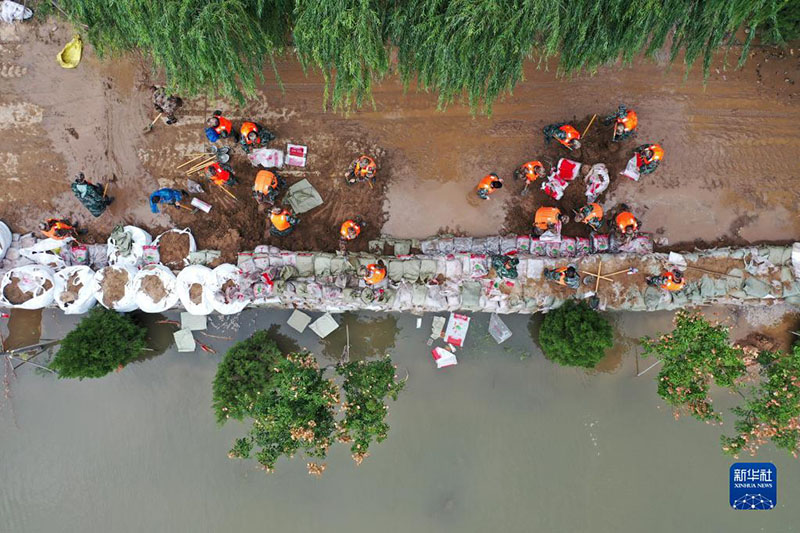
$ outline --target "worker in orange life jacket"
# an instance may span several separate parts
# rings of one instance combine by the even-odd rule
[[[485,200],[490,200],[489,196],[499,189],[503,187],[503,179],[494,173],[492,173],[485,176],[479,183],[477,187],[477,193],[478,197]]]
[[[633,235],[639,230],[639,222],[635,217],[631,211],[630,213],[628,206],[622,203],[619,208],[619,213],[615,216],[616,227],[620,234],[625,235]]]
[[[345,175],[348,184],[352,184],[369,180],[374,184],[376,179],[377,169],[377,165],[374,159],[366,155],[361,155],[359,158],[353,161]]]
[[[634,149],[638,170],[640,174],[649,174],[656,170],[658,166],[663,159],[665,153],[662,147],[657,144],[652,144],[648,145],[644,144]]]
[[[651,276],[646,279],[648,284],[670,292],[676,292],[681,290],[686,286],[686,281],[682,274],[683,273],[676,269],[665,272],[658,276]]]
[[[215,142],[220,138],[227,138],[232,135],[236,136],[236,133],[233,129],[232,122],[228,119],[222,116],[221,111],[217,110],[206,122],[206,134],[210,142]]]
[[[275,138],[273,134],[257,123],[248,121],[242,123],[240,130],[240,142],[245,152],[248,153],[254,148],[259,148],[266,145]]]
[[[253,195],[259,204],[263,203],[274,204],[277,199],[280,190],[286,186],[285,180],[274,172],[262,170],[257,173],[254,183],[253,190]]]
[[[547,280],[552,281],[560,285],[569,287],[575,289],[579,289],[581,279],[575,266],[571,265],[554,269],[544,269],[544,278]]]
[[[238,182],[233,174],[233,169],[226,164],[217,162],[215,162],[206,167],[205,172],[207,178],[215,184],[219,186],[230,186],[234,185]]]
[[[385,279],[387,272],[386,266],[382,260],[378,260],[377,263],[368,264],[367,266],[361,267],[360,274],[367,285],[373,286],[378,284]]]
[[[602,208],[598,203],[594,202],[580,208],[577,212],[575,219],[578,223],[582,222],[591,227],[593,231],[598,231],[602,224],[603,215],[604,213]]]
[[[299,223],[299,219],[291,214],[288,210],[276,206],[271,209],[269,219],[271,223],[270,232],[272,235],[279,236],[284,236],[288,235],[293,231],[295,226]]]
[[[571,151],[580,148],[580,133],[571,125],[564,123],[549,124],[542,129],[547,143],[554,139]]]
[[[541,235],[549,230],[557,232],[560,231],[560,226],[569,222],[569,216],[563,215],[560,209],[555,207],[540,207],[535,214],[533,226],[535,235]]]
[[[355,219],[349,219],[343,222],[340,229],[340,234],[342,241],[350,241],[355,240],[366,226],[361,217],[355,217]]]
[[[40,224],[39,228],[45,236],[45,237],[56,240],[63,240],[69,238],[77,238],[77,228],[69,223],[69,221],[59,219],[51,218]]]
[[[616,113],[610,115],[603,120],[606,125],[614,123],[614,134],[612,140],[616,143],[633,135],[638,126],[638,117],[635,111],[631,109],[627,109],[625,105],[620,105]]]
[[[533,183],[537,178],[545,178],[546,172],[544,165],[538,160],[530,161],[517,168],[514,173],[514,178],[517,180],[525,178],[527,184]]]

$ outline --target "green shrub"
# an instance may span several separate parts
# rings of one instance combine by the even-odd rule
[[[101,377],[128,363],[141,355],[145,345],[146,329],[137,325],[126,315],[97,306],[63,339],[59,350],[49,365],[63,378],[94,378]]]
[[[213,406],[218,423],[223,423],[229,418],[241,420],[249,413],[257,396],[268,388],[274,364],[281,358],[281,352],[266,330],[256,331],[250,338],[236,344],[228,350],[218,368],[213,385]]]
[[[605,350],[611,348],[613,344],[613,330],[607,319],[592,309],[584,302],[577,302],[570,300],[562,306],[545,314],[539,334],[539,343],[546,357],[563,365],[587,368],[592,368],[605,356]]]

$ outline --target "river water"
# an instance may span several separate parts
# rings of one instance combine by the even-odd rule
[[[775,462],[779,470],[778,508],[768,512],[732,511],[728,505],[728,468],[733,461],[719,452],[720,429],[688,419],[676,420],[655,394],[654,372],[636,379],[635,338],[670,327],[670,313],[616,315],[619,346],[597,373],[561,367],[546,361],[529,336],[529,317],[504,317],[514,335],[499,348],[487,335],[487,315],[475,315],[458,366],[436,371],[426,341],[432,319],[425,317],[420,330],[411,315],[348,315],[353,352],[390,353],[409,381],[399,400],[389,406],[390,438],[372,448],[370,457],[357,468],[344,447],[333,447],[321,480],[307,475],[303,456],[280,461],[274,474],[258,471],[253,462],[233,461],[225,456],[234,438],[246,430],[240,423],[217,427],[211,409],[211,385],[219,359],[231,342],[196,335],[221,354],[164,352],[99,380],[59,380],[22,366],[11,384],[12,400],[0,412],[0,530],[10,532],[273,531],[396,532],[556,531],[560,532],[797,531],[800,475],[796,461],[768,446],[758,459]],[[284,325],[289,311],[251,311],[229,320],[214,319],[213,334],[241,339],[257,328],[272,328],[286,350],[300,345],[325,358],[340,356],[345,338],[340,333],[322,344],[311,334],[298,335]],[[44,313],[42,339],[59,338],[77,321],[48,309]],[[164,326],[152,334],[162,344],[171,326]],[[722,396],[717,403],[725,406],[731,399]]]

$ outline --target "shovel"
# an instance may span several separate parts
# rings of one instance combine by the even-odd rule
[[[191,209],[193,208],[188,207],[177,202],[175,204],[176,207],[184,209],[191,212],[191,214],[195,214],[198,210],[197,208]]]
[[[145,128],[143,129],[144,133],[149,133],[153,128],[156,122],[162,117],[163,113],[159,113],[153,121]]]

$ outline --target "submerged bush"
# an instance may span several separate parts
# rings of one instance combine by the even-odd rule
[[[146,329],[134,323],[127,315],[96,306],[90,311],[89,315],[83,318],[76,328],[67,334],[49,366],[63,378],[95,378],[103,376],[139,357],[145,347]]]
[[[586,303],[570,300],[560,307],[545,314],[539,334],[539,343],[546,357],[563,365],[587,368],[594,368],[613,344],[613,330],[607,319],[589,307]]]

